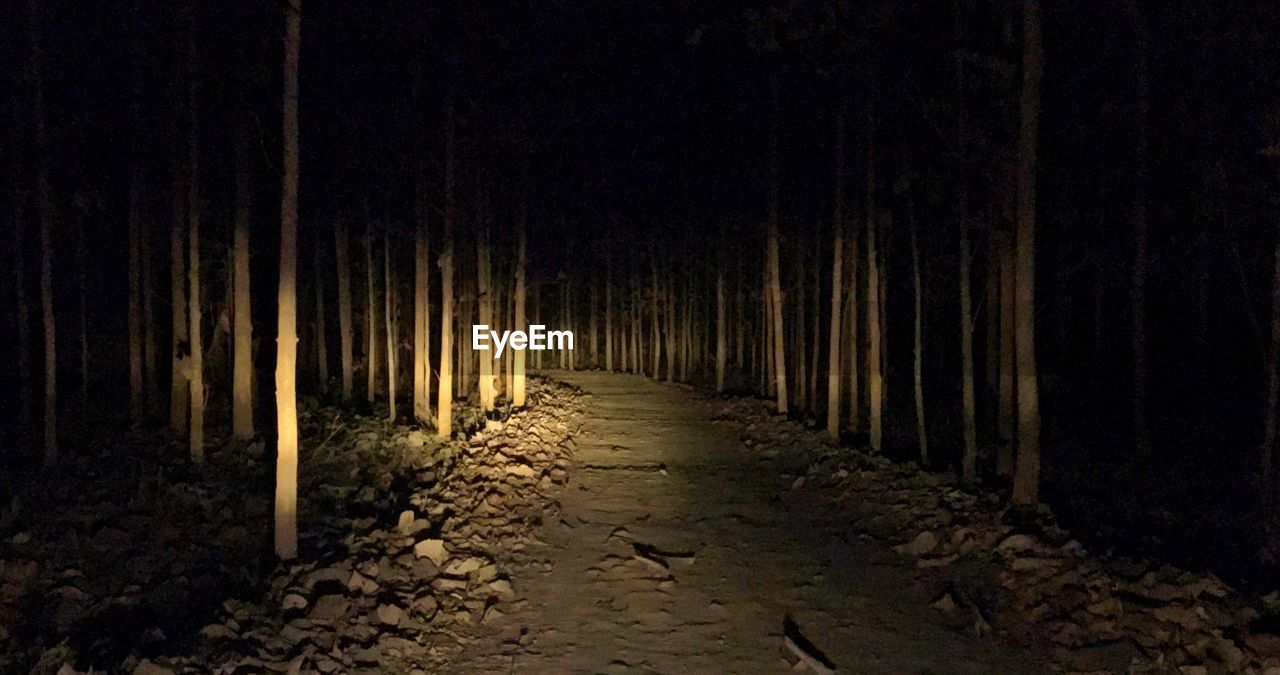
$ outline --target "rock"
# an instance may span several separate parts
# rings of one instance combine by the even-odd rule
[[[896,551],[903,554],[917,556],[922,556],[932,551],[936,548],[938,543],[937,538],[931,531],[926,530],[919,533],[911,542],[894,547]]]
[[[143,659],[132,671],[132,675],[175,675],[173,670],[156,664],[147,659]]]
[[[376,616],[378,621],[384,625],[397,626],[404,617],[404,612],[402,608],[396,605],[388,604],[380,604],[376,610]]]
[[[444,573],[457,576],[465,576],[483,567],[484,561],[478,558],[465,558],[463,559],[456,559],[450,562],[445,568]]]
[[[353,571],[346,585],[348,590],[366,595],[373,595],[378,592],[379,585],[373,580],[363,575],[358,571]]]
[[[283,611],[299,610],[304,609],[308,606],[308,602],[306,598],[298,594],[291,593],[284,596],[281,606]]]
[[[312,621],[333,622],[341,618],[348,611],[350,604],[346,598],[340,595],[325,595],[316,600],[308,616]]]
[[[199,636],[203,639],[211,641],[226,640],[234,640],[238,638],[237,634],[227,626],[223,624],[213,623],[206,626],[199,631]]]
[[[405,534],[411,534],[410,529],[413,525],[415,521],[415,513],[411,510],[404,510],[399,516],[397,526],[397,530]]]
[[[996,551],[1009,552],[1024,552],[1036,549],[1036,541],[1031,536],[1024,534],[1015,534],[1007,537],[996,546]]]
[[[489,589],[493,592],[505,598],[514,598],[515,594],[514,590],[509,580],[503,579],[497,579],[489,583]]]
[[[437,566],[443,565],[447,558],[447,554],[444,548],[444,542],[439,539],[426,539],[416,543],[414,547],[415,556],[419,558],[425,558],[429,560]]]

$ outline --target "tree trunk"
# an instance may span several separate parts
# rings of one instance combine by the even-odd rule
[[[314,249],[315,316],[315,345],[317,360],[317,370],[319,381],[319,389],[321,393],[327,392],[329,377],[328,358],[326,337],[323,264],[323,251],[321,242],[317,242]]]
[[[847,111],[847,102],[842,88],[836,122],[835,158],[836,162],[834,207],[832,225],[833,235],[829,341],[828,350],[827,434],[837,440],[840,434],[841,370],[841,306],[843,299],[841,295],[843,283],[845,171],[845,123]]]
[[[345,224],[340,221],[335,229],[335,260],[337,268],[340,340],[342,367],[342,398],[345,402],[353,396],[353,343],[352,300],[350,276],[349,239]]]
[[[772,327],[772,341],[777,413],[784,415],[788,413],[787,375],[784,330],[783,302],[780,276],[778,223],[780,194],[779,177],[778,85],[777,76],[771,78],[772,99],[770,117],[770,128],[769,189],[766,241],[766,254],[768,293],[771,301]]]
[[[365,255],[366,281],[366,399],[371,405],[376,399],[378,362],[377,345],[378,322],[377,317],[376,284],[373,249],[374,237],[372,222],[366,209]]]
[[[612,261],[611,249],[606,248],[605,254],[606,262],[605,307],[605,369],[608,373],[613,371],[613,297],[612,290],[613,284]]]
[[[288,0],[286,7],[286,29],[284,49],[283,104],[283,168],[281,210],[281,247],[278,310],[277,362],[275,374],[278,440],[274,515],[274,547],[276,555],[283,560],[291,560],[297,555],[297,518],[296,507],[297,485],[298,439],[295,380],[297,347],[296,304],[298,165],[298,65],[300,41],[300,0]]]
[[[35,93],[33,111],[36,130],[35,142],[37,159],[37,201],[40,230],[41,272],[41,299],[44,336],[44,463],[46,467],[55,466],[58,456],[57,430],[56,345],[52,280],[52,243],[53,209],[49,175],[48,149],[44,116],[44,98],[41,74],[43,57],[40,38],[39,3],[35,0],[30,0],[29,33],[32,57],[32,85]]]
[[[200,222],[202,207],[199,180],[198,94],[199,88],[197,52],[194,31],[190,45],[190,60],[188,150],[188,230],[187,234],[188,248],[188,309],[190,356],[189,392],[190,410],[189,445],[191,461],[198,464],[203,462],[204,452],[203,441],[204,407],[202,321],[200,265]]]
[[[911,217],[910,229],[912,252],[912,264],[914,299],[914,330],[913,343],[914,347],[913,372],[917,435],[921,465],[927,467],[929,463],[928,442],[925,407],[923,377],[923,295],[919,248],[914,217]]]
[[[1150,443],[1146,412],[1147,370],[1145,311],[1145,299],[1147,262],[1147,189],[1149,90],[1147,70],[1147,28],[1145,18],[1135,0],[1127,0],[1125,6],[1131,22],[1136,42],[1134,46],[1136,79],[1137,123],[1133,134],[1136,147],[1135,192],[1133,197],[1131,218],[1134,230],[1135,250],[1132,272],[1132,320],[1131,333],[1133,360],[1133,431],[1136,458],[1143,459],[1150,455]]]
[[[652,377],[656,380],[661,380],[660,369],[661,350],[660,337],[659,306],[660,300],[659,273],[656,253],[651,249],[652,287],[651,313],[652,317],[651,339],[652,351]],[[668,353],[668,359],[672,359],[673,355]]]
[[[254,435],[252,389],[253,372],[252,353],[251,287],[249,254],[250,182],[247,140],[243,129],[237,144],[236,160],[235,211],[233,242],[233,298],[234,310],[232,424],[234,438],[241,441],[249,441]]]
[[[962,405],[962,428],[963,444],[961,470],[963,479],[970,482],[976,478],[976,420],[973,357],[973,322],[971,302],[971,253],[967,220],[966,151],[967,121],[965,103],[964,63],[959,54],[963,44],[961,8],[957,4],[955,16],[955,32],[957,55],[954,60],[957,92],[957,133],[959,190],[956,209],[956,216],[960,243],[959,272],[961,359]]]
[[[132,170],[129,201],[128,226],[128,292],[129,296],[128,319],[128,338],[130,405],[130,422],[135,429],[142,424],[145,413],[145,405],[142,321],[141,274],[141,201],[142,179],[141,169],[136,166]]]
[[[866,227],[867,249],[867,316],[868,346],[867,357],[870,441],[872,451],[879,453],[882,448],[882,415],[884,379],[882,369],[881,344],[882,336],[880,278],[876,239],[876,217],[874,203],[874,177],[873,170],[874,154],[871,136],[873,132],[869,118],[868,132],[869,136],[867,162],[867,210]]]
[[[598,315],[597,311],[598,303],[598,280],[593,266],[591,274],[589,297],[590,306],[589,311],[588,341],[589,345],[588,354],[590,361],[590,368],[595,369],[599,366],[598,349]]]
[[[456,209],[454,192],[455,182],[455,168],[454,109],[451,98],[447,108],[445,191],[445,205],[443,217],[443,239],[439,262],[441,273],[442,302],[441,307],[441,332],[440,363],[437,402],[437,435],[443,439],[451,439],[452,421],[452,378],[453,368],[452,359],[453,283],[453,227]]]
[[[476,227],[478,323],[493,328],[493,304],[491,279],[488,223],[483,215]],[[480,398],[483,411],[488,413],[494,410],[495,404],[494,377],[493,369],[496,350],[492,345],[489,352],[479,352],[479,384]]]
[[[430,393],[431,359],[429,351],[430,322],[429,303],[430,272],[429,267],[429,237],[425,179],[420,181],[416,219],[414,257],[414,357],[413,380],[413,413],[416,421],[426,424],[430,418]]]
[[[1000,236],[994,243],[994,256],[1000,263],[1000,357],[998,434],[1002,443],[997,459],[997,472],[999,476],[1012,477],[1014,468],[1014,440],[1016,417],[1014,401],[1015,386],[1015,316],[1014,261],[1012,246],[1005,236]]]
[[[518,230],[517,253],[515,275],[515,291],[514,330],[527,331],[526,312],[526,217],[526,211],[522,203],[517,224]],[[519,408],[525,406],[526,392],[526,350],[516,350],[513,356],[513,381],[511,397],[513,407]]]
[[[158,408],[158,398],[160,394],[158,362],[158,348],[156,334],[158,328],[154,320],[153,299],[154,286],[150,237],[151,226],[147,220],[140,220],[139,239],[141,266],[140,272],[141,282],[143,353],[144,399],[146,403],[146,414],[153,416]]]
[[[1267,397],[1263,420],[1263,435],[1259,450],[1259,482],[1262,501],[1270,506],[1275,500],[1274,472],[1275,458],[1275,442],[1277,422],[1277,408],[1280,404],[1280,228],[1276,228],[1275,262],[1272,277],[1271,336],[1266,363],[1267,381]]]
[[[175,167],[173,202],[174,218],[170,234],[170,276],[172,317],[170,425],[179,435],[186,434],[188,427],[189,377],[187,301],[186,296],[186,206],[184,194],[184,185],[181,168]]]
[[[726,313],[726,291],[725,287],[726,279],[724,247],[722,242],[717,269],[716,292],[716,392],[722,394],[725,390],[725,378],[727,366],[728,344]]]
[[[859,308],[858,304],[860,280],[859,271],[859,254],[858,241],[860,228],[852,225],[848,234],[846,258],[849,262],[848,298],[847,303],[848,314],[847,321],[848,343],[849,393],[848,410],[849,420],[848,427],[855,431],[860,428],[861,400],[861,385],[859,327]]]
[[[23,209],[23,200],[17,192],[14,196],[13,227],[13,280],[14,284],[17,337],[17,372],[19,392],[18,397],[18,420],[19,439],[26,440],[31,430],[31,418],[33,406],[31,386],[31,359],[29,315],[29,308],[27,303],[24,252],[25,227]]]
[[[1025,506],[1037,504],[1040,478],[1040,422],[1035,344],[1034,295],[1035,290],[1036,152],[1040,103],[1041,52],[1039,0],[1025,0],[1023,7],[1023,74],[1021,104],[1021,124],[1018,155],[1018,204],[1015,263],[1015,335],[1017,386],[1017,450],[1012,499],[1015,504]]]
[[[383,260],[384,286],[383,290],[388,390],[388,399],[389,409],[388,420],[393,423],[397,420],[396,395],[397,356],[393,295],[394,287],[392,273],[392,266],[389,243],[390,231],[384,233],[383,242]]]

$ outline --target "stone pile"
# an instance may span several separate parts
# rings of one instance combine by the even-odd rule
[[[1044,506],[1031,513],[1012,510],[997,492],[962,487],[953,475],[922,472],[913,464],[897,464],[881,457],[836,447],[815,432],[767,412],[758,401],[726,401],[717,417],[742,427],[744,444],[763,456],[798,456],[805,469],[780,479],[787,492],[816,490],[850,520],[851,535],[885,542],[914,563],[921,583],[937,591],[934,607],[948,615],[957,626],[983,635],[989,632],[1038,648],[1049,655],[1056,669],[1066,672],[1280,673],[1280,592],[1251,598],[1210,574],[1195,574],[1160,562],[1092,554],[1060,526]]]

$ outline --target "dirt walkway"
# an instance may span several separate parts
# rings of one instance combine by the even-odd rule
[[[741,443],[738,424],[713,419],[714,405],[684,390],[632,376],[587,372],[554,375],[591,393],[570,483],[561,495],[561,513],[546,520],[533,549],[535,564],[512,571],[518,593],[529,600],[526,609],[503,618],[491,639],[475,642],[460,655],[453,672],[581,672],[740,673],[785,672],[789,665],[780,656],[785,615],[792,616],[802,632],[836,664],[838,672],[961,673],[1035,672],[1039,669],[1029,656],[949,628],[914,579],[910,565],[880,545],[847,540],[847,530],[817,509],[783,499],[782,473],[797,471],[784,456],[772,459],[756,456]]]

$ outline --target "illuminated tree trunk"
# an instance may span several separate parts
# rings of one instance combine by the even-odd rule
[[[919,250],[915,222],[912,218],[910,232],[911,236],[914,301],[914,335],[913,340],[914,348],[913,371],[917,434],[921,465],[927,467],[929,459],[923,383],[923,297]]]
[[[1011,478],[1014,468],[1014,439],[1016,416],[1014,404],[1015,381],[1015,313],[1014,262],[1012,245],[1002,236],[995,240],[994,253],[1000,267],[1000,357],[998,433],[1003,442],[997,458],[997,474]]]
[[[809,321],[810,351],[808,366],[807,410],[812,414],[816,414],[818,405],[817,394],[817,384],[819,377],[820,328],[821,318],[821,269],[818,263],[820,259],[820,237],[815,233],[813,250],[814,260],[810,266],[812,273],[811,282],[807,293],[810,297]]]
[[[652,276],[652,299],[651,303],[652,323],[651,333],[652,369],[652,377],[656,380],[661,379],[660,370],[661,346],[659,313],[661,296],[658,279],[659,273],[656,253],[651,250]],[[668,359],[672,359],[675,355],[668,353]]]
[[[606,261],[605,308],[605,369],[608,373],[613,371],[613,347],[614,343],[613,326],[613,267],[611,251],[607,248],[605,253]]]
[[[860,286],[859,265],[859,249],[858,244],[859,228],[853,225],[848,232],[846,258],[850,267],[848,275],[848,296],[846,304],[848,371],[849,378],[848,385],[848,427],[853,430],[859,429],[861,420],[861,368],[859,332],[859,309],[858,302]]]
[[[724,257],[722,252],[717,269],[716,296],[716,393],[723,393],[725,389],[725,379],[727,366],[728,348],[728,342],[726,312],[726,277]]]
[[[843,273],[844,239],[845,161],[845,122],[847,111],[847,102],[842,88],[836,122],[836,139],[835,143],[836,165],[835,176],[836,180],[832,226],[833,235],[828,362],[828,381],[826,418],[828,435],[837,440],[840,434],[841,370],[841,338],[842,326],[841,307],[843,299],[841,293],[844,281]]]
[[[274,517],[274,546],[276,555],[283,560],[291,560],[297,555],[297,483],[298,437],[295,381],[297,347],[296,304],[298,164],[298,64],[300,41],[300,0],[288,0],[286,7],[286,29],[284,49],[283,106],[284,110],[283,131],[284,139],[281,214],[281,246],[278,310],[277,363],[275,373],[278,441]]]
[[[172,319],[170,421],[170,425],[179,435],[187,433],[188,424],[189,377],[187,304],[186,293],[186,206],[183,194],[184,186],[180,168],[175,168],[173,203],[174,217],[170,235],[170,274]]]
[[[39,3],[32,0],[30,7],[29,25],[32,60],[32,85],[35,93],[33,112],[36,130],[35,142],[37,158],[37,204],[40,229],[41,269],[41,300],[44,337],[44,463],[46,467],[55,466],[58,456],[56,409],[57,400],[56,379],[56,340],[53,305],[52,272],[52,246],[53,208],[49,180],[48,150],[43,112],[44,102],[41,74],[43,58],[40,39]]]
[[[232,256],[233,264],[233,302],[234,308],[232,421],[233,437],[241,441],[248,441],[254,436],[252,389],[253,372],[252,353],[252,333],[249,250],[250,186],[248,149],[243,129],[237,144],[236,162],[235,213]]]
[[[317,367],[319,382],[319,389],[322,393],[327,391],[329,380],[328,355],[327,351],[324,290],[323,257],[322,245],[317,241],[314,251],[315,314],[315,345],[317,360]]]
[[[984,386],[986,398],[995,404],[999,399],[1000,359],[1000,267],[998,258],[989,252],[986,268],[984,311],[985,328],[984,361]],[[999,418],[998,405],[993,405],[992,413],[985,419],[994,426]]]
[[[13,226],[13,281],[14,285],[17,335],[17,372],[19,392],[18,427],[21,439],[26,439],[31,429],[31,418],[33,406],[31,387],[31,369],[29,311],[26,294],[26,281],[24,259],[24,249],[25,227],[23,213],[23,200],[19,194],[14,195]]]
[[[667,367],[667,382],[674,382],[676,375],[676,363],[675,354],[680,351],[682,355],[681,367],[685,365],[683,352],[678,349],[677,340],[677,333],[680,333],[680,339],[687,337],[678,330],[676,310],[677,304],[674,275],[668,260],[667,275],[667,280],[663,287],[662,292],[667,309],[666,326],[667,330],[666,341],[669,357]],[[686,290],[685,301],[686,307],[690,299]],[[685,280],[689,277],[686,273]]]
[[[593,268],[591,275],[591,281],[589,293],[589,322],[588,335],[590,368],[594,369],[599,367],[598,342],[598,280]]]
[[[200,221],[202,206],[199,186],[198,87],[197,54],[194,33],[190,45],[190,72],[188,113],[189,117],[188,162],[188,230],[187,234],[188,252],[188,309],[190,356],[189,378],[190,424],[188,437],[191,461],[198,464],[203,462],[204,452],[203,441],[204,401],[201,291],[200,266]]]
[[[1036,150],[1040,105],[1041,52],[1039,0],[1025,0],[1023,7],[1023,71],[1020,132],[1017,173],[1018,183],[1018,205],[1015,262],[1015,340],[1017,384],[1017,449],[1012,498],[1015,504],[1026,506],[1037,503],[1040,478],[1040,421],[1034,331],[1036,188]]]
[[[413,376],[414,398],[413,408],[415,419],[425,424],[430,418],[430,392],[431,360],[429,350],[430,321],[429,306],[429,288],[430,284],[428,223],[425,185],[420,185],[418,210],[415,231],[415,242],[414,325],[414,363]]]
[[[736,371],[740,374],[745,373],[746,341],[747,328],[742,268],[740,264],[735,267],[735,293],[733,329],[735,344],[734,362]]]
[[[483,221],[477,225],[477,288],[479,324],[493,326],[493,315],[488,223]],[[490,352],[479,352],[479,388],[482,408],[486,413],[494,410],[494,378],[493,367],[494,363],[493,346]]]
[[[377,343],[378,322],[377,317],[376,287],[373,249],[374,241],[372,221],[366,210],[365,254],[366,280],[366,400],[372,404],[376,399],[378,362]]]
[[[515,274],[515,291],[514,330],[527,331],[526,310],[526,212],[522,205],[517,225],[518,229],[517,254]],[[513,356],[513,379],[511,399],[513,406],[518,408],[525,406],[526,390],[526,350],[516,350]]]
[[[437,402],[437,435],[443,439],[451,438],[452,420],[452,378],[453,366],[452,362],[453,282],[453,227],[456,210],[454,191],[455,183],[454,110],[451,99],[447,111],[445,190],[445,205],[443,217],[443,238],[440,258],[442,300],[441,307],[441,332],[440,363]]]
[[[349,240],[345,224],[340,221],[335,229],[335,261],[337,266],[340,343],[342,366],[342,398],[345,402],[353,396],[353,342],[352,299],[350,277]]]
[[[783,301],[780,276],[778,219],[779,215],[779,146],[777,88],[777,77],[771,78],[772,102],[770,116],[770,144],[769,189],[766,241],[766,261],[768,268],[768,290],[772,308],[773,354],[777,412],[786,415],[788,410],[786,355],[784,340]]]
[[[637,374],[643,374],[641,368],[640,336],[641,332],[640,296],[638,272],[633,259],[631,270],[631,293],[632,297],[631,308],[631,338],[632,342],[631,349],[632,363],[631,372]]]
[[[384,303],[384,315],[388,385],[389,421],[393,422],[397,419],[396,406],[396,383],[397,367],[396,362],[397,352],[395,340],[395,320],[393,308],[393,295],[394,287],[392,275],[392,265],[389,245],[390,231],[384,233],[383,242],[383,261],[384,283],[383,293]]]
[[[867,255],[867,318],[868,346],[867,357],[870,441],[873,453],[882,449],[883,366],[881,354],[882,324],[879,264],[876,243],[876,217],[874,203],[873,147],[869,139],[867,161],[867,192],[868,212],[866,220]],[[869,125],[869,134],[873,133]]]
[[[128,226],[128,292],[129,296],[128,323],[129,382],[130,386],[130,422],[135,429],[142,424],[145,411],[143,348],[141,268],[141,205],[142,175],[140,169],[135,166],[132,171],[129,201]]]

